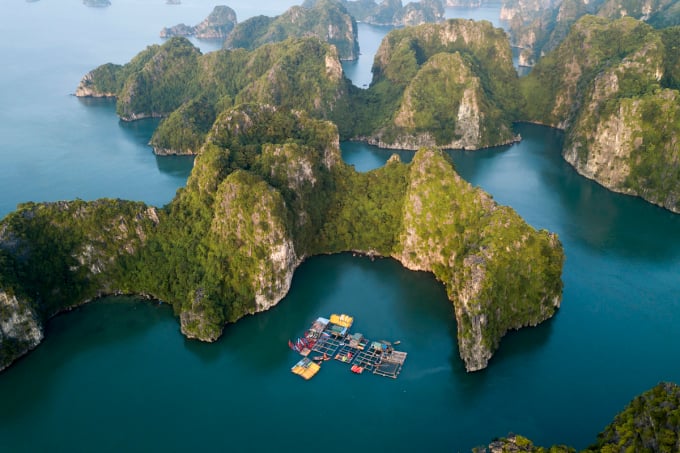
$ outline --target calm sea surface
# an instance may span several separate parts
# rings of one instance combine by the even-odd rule
[[[613,194],[576,174],[560,157],[561,135],[552,129],[518,124],[524,140],[518,145],[474,152],[451,152],[459,172],[470,182],[490,192],[498,202],[512,206],[533,226],[558,232],[566,250],[564,302],[556,317],[538,327],[508,334],[487,370],[466,374],[456,348],[454,314],[443,289],[430,274],[408,272],[392,259],[372,261],[347,254],[311,258],[298,269],[289,294],[276,308],[228,327],[223,338],[213,345],[184,340],[168,306],[122,298],[108,298],[55,318],[47,326],[47,339],[36,350],[0,374],[0,451],[120,451],[179,450],[283,451],[320,449],[324,451],[466,451],[512,431],[527,435],[540,444],[565,443],[584,448],[632,397],[663,380],[680,381],[680,217],[633,198]],[[122,197],[162,205],[170,201],[191,170],[192,159],[155,157],[147,144],[156,122],[120,123],[111,102],[79,100],[71,95],[83,74],[103,62],[124,63],[150,43],[160,43],[159,29],[181,22],[198,24],[215,5],[207,1],[183,0],[180,6],[166,6],[164,0],[114,0],[108,9],[85,8],[79,0],[31,2],[12,1],[0,7],[0,157],[3,171],[0,180],[0,217],[13,210],[18,202],[77,198]],[[298,356],[286,347],[287,340],[301,334],[313,318],[343,311],[356,316],[356,329],[373,339],[399,340],[409,356],[398,380],[353,374],[339,362],[328,362],[309,383],[289,373]],[[386,29],[360,25],[362,59],[346,71],[358,87],[370,83],[371,57]],[[355,143],[343,143],[343,157],[362,172],[382,165],[393,152]],[[294,3],[272,1],[261,4],[239,0],[231,3],[241,21],[254,14],[278,14]],[[494,18],[488,9],[463,13],[462,17]],[[196,42],[206,52],[220,47],[217,43]],[[402,151],[401,159],[408,162],[412,154]]]

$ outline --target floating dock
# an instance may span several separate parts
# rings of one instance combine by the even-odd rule
[[[348,365],[353,373],[360,374],[366,371],[380,376],[397,378],[401,371],[407,356],[406,352],[394,350],[392,343],[383,340],[379,341],[370,341],[360,333],[350,334],[349,330],[353,324],[354,318],[344,314],[332,314],[330,318],[318,318],[305,333],[303,337],[299,338],[294,342],[289,341],[289,346],[304,357],[292,368],[292,372],[301,376],[306,379],[313,377],[319,370],[322,362],[332,359]],[[307,357],[313,352],[320,354],[314,356],[316,361]]]
[[[291,368],[291,371],[307,380],[311,379],[320,369],[320,365],[306,357],[302,359]]]

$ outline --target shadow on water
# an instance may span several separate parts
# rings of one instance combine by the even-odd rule
[[[80,103],[92,111],[101,113],[104,116],[117,121],[119,128],[126,140],[140,147],[144,152],[153,153],[153,149],[149,146],[149,142],[153,134],[161,120],[157,118],[149,118],[129,122],[118,119],[115,112],[116,106],[116,101],[112,99],[102,98],[77,98]],[[161,173],[176,178],[186,180],[191,172],[193,166],[194,156],[160,156],[154,155],[157,168]]]
[[[509,331],[502,339],[498,349],[490,360],[487,368],[474,372],[466,372],[464,363],[459,355],[459,351],[457,345],[451,359],[451,364],[453,372],[453,378],[460,384],[455,387],[458,399],[467,406],[472,407],[476,406],[480,400],[486,398],[489,390],[488,385],[497,382],[499,374],[502,375],[504,369],[513,367],[520,363],[533,363],[532,357],[543,350],[550,340],[556,319],[559,315],[559,310],[554,316],[535,327]]]
[[[593,181],[578,174],[574,168],[563,159],[560,147],[548,144],[545,148],[544,154],[549,166],[538,172],[542,185],[559,197],[559,228],[572,238],[588,248],[629,258],[640,258],[650,261],[666,260],[671,261],[677,260],[680,253],[680,242],[668,239],[675,237],[680,229],[680,216],[636,197],[615,193]],[[527,135],[537,129],[547,129],[539,126],[524,125]],[[545,141],[546,134],[541,134],[540,139]]]
[[[265,312],[243,318],[233,324],[226,326],[223,335],[218,341],[215,348],[205,347],[212,345],[199,344],[189,341],[185,343],[188,350],[204,361],[209,362],[226,352],[240,364],[260,374],[265,374],[281,368],[292,366],[291,357],[300,357],[288,348],[287,342],[301,336],[312,321],[318,317],[331,315],[323,309],[325,295],[337,293],[340,273],[334,271],[333,257],[311,257],[300,265],[294,274],[289,292],[278,304]]]
[[[353,165],[356,171],[361,172],[367,172],[382,167],[393,154],[397,154],[402,162],[408,163],[413,159],[414,153],[413,151],[387,149],[368,144],[364,142],[350,141],[344,141],[340,145],[343,160],[348,164]]]
[[[157,166],[160,172],[174,177],[186,179],[188,178],[193,168],[195,156],[157,156],[156,154],[155,158]]]
[[[115,115],[116,100],[112,98],[106,98],[84,97],[77,97],[78,102],[82,105],[90,109],[104,111]]]
[[[171,309],[167,304],[160,305],[156,302],[145,301],[132,297],[107,297],[58,315],[47,322],[45,329],[45,339],[34,351],[30,352],[0,374],[0,399],[3,403],[3,409],[0,413],[0,426],[4,420],[15,420],[18,415],[34,413],[45,401],[49,401],[51,392],[61,387],[62,370],[69,368],[72,363],[99,351],[110,351],[113,345],[124,343],[136,345],[143,342],[139,339],[145,336],[159,323],[176,322]],[[40,380],[40,385],[25,386],[26,376]]]
[[[147,147],[149,152],[152,152],[152,148],[148,144],[154,132],[161,120],[157,118],[146,118],[133,121],[125,121],[119,120],[118,124],[122,131],[124,131],[126,136],[130,138],[134,142]]]
[[[580,175],[561,157],[565,135],[559,130],[532,124],[521,123],[515,125],[515,129],[523,138],[521,142],[511,146],[475,151],[449,151],[460,175],[472,184],[480,186],[503,204],[510,204],[528,221],[540,227],[559,233],[564,243],[575,242],[586,248],[624,257],[641,258],[654,261],[676,260],[680,252],[680,241],[668,241],[680,231],[680,216],[646,202],[638,198],[615,193]]]
[[[487,165],[492,162],[498,155],[506,152],[510,149],[512,145],[506,145],[504,146],[496,147],[472,151],[450,149],[446,151],[452,159],[457,172],[467,181],[474,185],[474,181],[478,179],[479,174],[484,172]]]

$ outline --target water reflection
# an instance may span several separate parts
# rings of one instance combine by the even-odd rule
[[[384,149],[362,142],[351,142],[347,141],[341,143],[340,146],[343,160],[348,164],[353,165],[358,172],[366,172],[384,166],[387,161],[393,154],[397,154],[403,163],[408,163],[413,159],[414,151]]]
[[[116,350],[116,345],[126,344],[135,345],[138,353],[149,354],[141,338],[148,334],[158,323],[172,322],[170,307],[129,297],[108,297],[59,315],[48,322],[45,329],[45,340],[37,349],[15,363],[8,369],[0,373],[0,398],[4,407],[0,412],[0,425],[14,423],[24,414],[32,414],[54,399],[53,390],[64,388],[63,379],[82,379],[72,375],[70,370],[75,366],[86,372],[106,372],[106,370],[87,370],[88,357],[95,357],[102,351]],[[104,366],[113,368],[128,361],[127,357],[114,355],[108,355]],[[26,386],[26,375],[41,380],[39,385]],[[111,370],[112,375],[121,375],[120,371]]]
[[[372,72],[373,58],[383,38],[394,27],[372,25],[363,23],[358,23],[357,27],[360,49],[360,54],[357,60],[342,62],[343,71],[346,77],[351,80],[354,85],[361,88],[366,88],[372,83]]]
[[[193,168],[195,156],[157,156],[156,154],[155,158],[157,166],[160,172],[185,181],[189,176]]]

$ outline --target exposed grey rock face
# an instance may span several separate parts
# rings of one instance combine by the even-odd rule
[[[561,284],[557,284],[561,270],[561,246],[556,236],[544,231],[537,232],[523,222],[517,214],[505,207],[497,205],[489,195],[465,182],[438,150],[428,149],[418,151],[411,164],[410,180],[404,203],[403,230],[393,256],[409,269],[432,272],[445,286],[455,309],[459,352],[468,372],[485,368],[506,332],[526,326],[534,326],[553,316],[561,302]],[[475,225],[474,212],[466,210],[473,206],[485,215],[483,222],[471,228],[460,223],[461,219]],[[527,278],[533,278],[537,283],[530,295],[521,282]],[[513,230],[514,239],[497,242],[493,240]],[[537,263],[545,258],[543,252],[552,257],[542,265]],[[460,246],[461,237],[472,246]],[[498,300],[498,293],[506,296]],[[517,296],[509,296],[513,291]]]
[[[374,65],[374,83],[378,84],[387,79],[397,86],[405,86],[398,109],[390,121],[366,138],[369,143],[387,148],[416,150],[422,147],[435,146],[452,149],[478,149],[516,142],[519,138],[511,130],[510,93],[516,92],[517,74],[512,64],[511,51],[505,33],[488,23],[457,19],[437,24],[427,24],[392,31],[383,41],[376,55]],[[482,82],[490,71],[496,74],[496,81],[486,85]],[[474,64],[466,55],[475,54],[478,62]]]
[[[159,221],[157,209],[138,203],[107,200],[88,202],[78,200],[73,202],[27,203],[0,222],[0,250],[12,265],[0,267],[0,282],[18,280],[9,287],[0,287],[0,370],[39,344],[43,336],[42,323],[51,316],[105,294],[120,293],[120,288],[112,283],[111,275],[107,273],[117,259],[134,254],[146,240]],[[50,260],[50,272],[57,268],[63,272],[63,276],[46,283],[39,292],[32,283],[43,274],[48,274],[46,260]],[[76,282],[83,289],[65,294],[68,290],[65,281]],[[48,251],[44,250],[59,242],[70,243],[66,248],[53,247]],[[14,268],[20,268],[22,277],[14,278],[12,272]],[[45,242],[40,246],[30,239],[38,236]],[[4,270],[11,275],[3,275]]]
[[[75,92],[75,96],[80,97],[110,98],[116,97],[116,93],[110,92],[103,92],[97,89],[94,84],[93,81],[94,76],[92,71],[84,76],[81,80]]]
[[[573,25],[569,35],[550,57],[539,61],[535,69],[523,81],[538,86],[550,88],[535,96],[525,87],[528,98],[527,107],[542,106],[528,114],[540,122],[565,130],[564,158],[581,174],[616,192],[637,196],[674,212],[680,212],[680,123],[676,122],[680,114],[680,93],[675,82],[678,72],[672,36],[678,31],[658,31],[643,22],[630,18],[611,20],[587,15]],[[627,42],[621,51],[613,43]],[[555,84],[546,81],[555,76]]]
[[[235,12],[231,7],[220,5],[215,7],[210,15],[203,21],[195,26],[189,26],[183,23],[161,30],[160,35],[161,38],[169,38],[175,36],[194,36],[200,39],[225,39],[237,23],[237,17]]]
[[[0,371],[10,365],[13,361],[36,347],[41,341],[43,337],[42,327],[38,318],[29,301],[23,298],[18,298],[1,289],[0,290]]]

